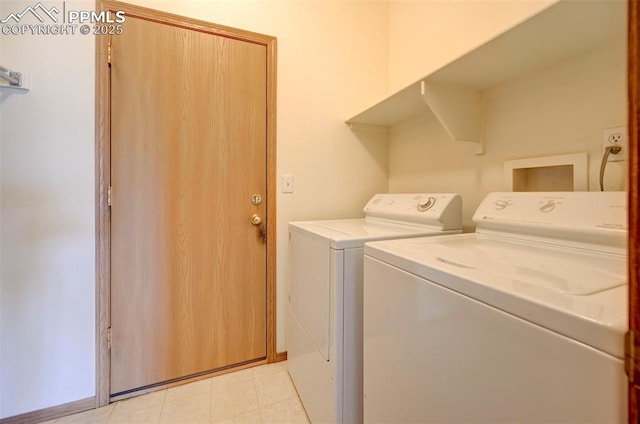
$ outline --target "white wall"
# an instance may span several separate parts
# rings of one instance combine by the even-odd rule
[[[1,36],[2,52],[0,63],[31,76],[31,92],[3,89],[0,93],[0,113],[3,123],[0,134],[1,149],[0,164],[1,237],[0,312],[0,391],[1,395],[0,418],[93,396],[95,392],[94,335],[94,146],[93,125],[94,79],[93,38],[83,36],[20,36]],[[21,11],[33,2],[3,0],[0,4],[0,16]],[[66,1],[68,9],[93,7],[93,2]],[[46,7],[60,3],[43,1]]]
[[[391,133],[389,157],[389,183],[391,191],[408,191],[420,189],[432,191],[458,191],[463,199],[463,221],[466,231],[473,231],[472,214],[486,194],[491,191],[511,190],[503,181],[504,160],[587,152],[589,157],[589,190],[599,190],[598,176],[602,154],[601,147],[602,129],[626,125],[626,41],[622,39],[614,44],[597,49],[544,70],[504,84],[486,91],[485,155],[476,156],[470,143],[452,141],[434,118],[421,118],[395,127]],[[605,190],[626,190],[627,162],[614,162],[606,167]]]
[[[559,0],[417,0],[394,0],[390,2],[389,15],[389,92],[395,92],[409,85],[530,17]]]
[[[94,396],[94,327],[95,282],[94,261],[94,40],[89,36],[68,37],[0,36],[2,51],[1,63],[31,74],[32,89],[28,94],[2,93],[0,115],[4,124],[0,133],[2,181],[0,188],[2,268],[0,279],[1,306],[0,319],[1,418]],[[278,37],[278,134],[277,173],[295,175],[295,193],[278,195],[277,350],[286,351],[286,304],[288,269],[288,222],[292,220],[360,216],[362,206],[373,193],[387,191],[387,140],[359,140],[344,123],[345,119],[386,93],[387,81],[387,3],[374,1],[154,1],[138,0],[133,3]],[[0,1],[0,16],[22,11],[31,1]],[[93,9],[93,1],[79,3],[66,0],[67,10]],[[42,1],[48,7],[62,1]]]

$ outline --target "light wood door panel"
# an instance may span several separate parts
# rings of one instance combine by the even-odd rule
[[[128,16],[122,35],[112,37],[111,94],[111,174],[112,196],[111,221],[111,395],[265,357],[266,353],[266,248],[257,228],[250,223],[249,217],[255,213],[265,217],[266,201],[257,206],[251,203],[252,193],[260,194],[266,200],[266,47],[261,45]]]

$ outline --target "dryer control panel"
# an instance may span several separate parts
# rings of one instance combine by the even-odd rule
[[[377,194],[372,197],[363,209],[366,219],[387,221],[418,225],[440,230],[454,230],[462,228],[462,201],[460,195],[453,193],[391,193],[389,194]]]

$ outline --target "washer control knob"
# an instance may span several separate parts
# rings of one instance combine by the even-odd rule
[[[556,203],[554,200],[549,200],[539,208],[540,211],[544,213],[547,213],[552,211],[555,209]]]
[[[417,205],[417,210],[420,212],[424,212],[428,210],[434,206],[437,200],[433,197],[429,197],[424,201],[419,201]]]

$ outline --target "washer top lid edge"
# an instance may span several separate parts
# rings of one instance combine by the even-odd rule
[[[563,246],[581,248],[616,254],[626,254],[627,230],[627,192],[494,192],[487,195],[475,212],[473,220],[476,225],[476,233],[480,235],[499,236],[518,240],[539,242]]]
[[[469,233],[448,236],[376,241],[365,245],[365,257],[369,257],[501,310],[575,339],[618,357],[623,357],[621,340],[626,329],[627,313],[626,257],[585,250],[516,242],[503,239],[484,237]],[[597,270],[597,275],[588,275]]]
[[[363,208],[366,220],[374,220],[394,222],[424,226],[438,230],[454,230],[462,228],[462,199],[457,193],[391,193],[387,194],[375,194]]]

